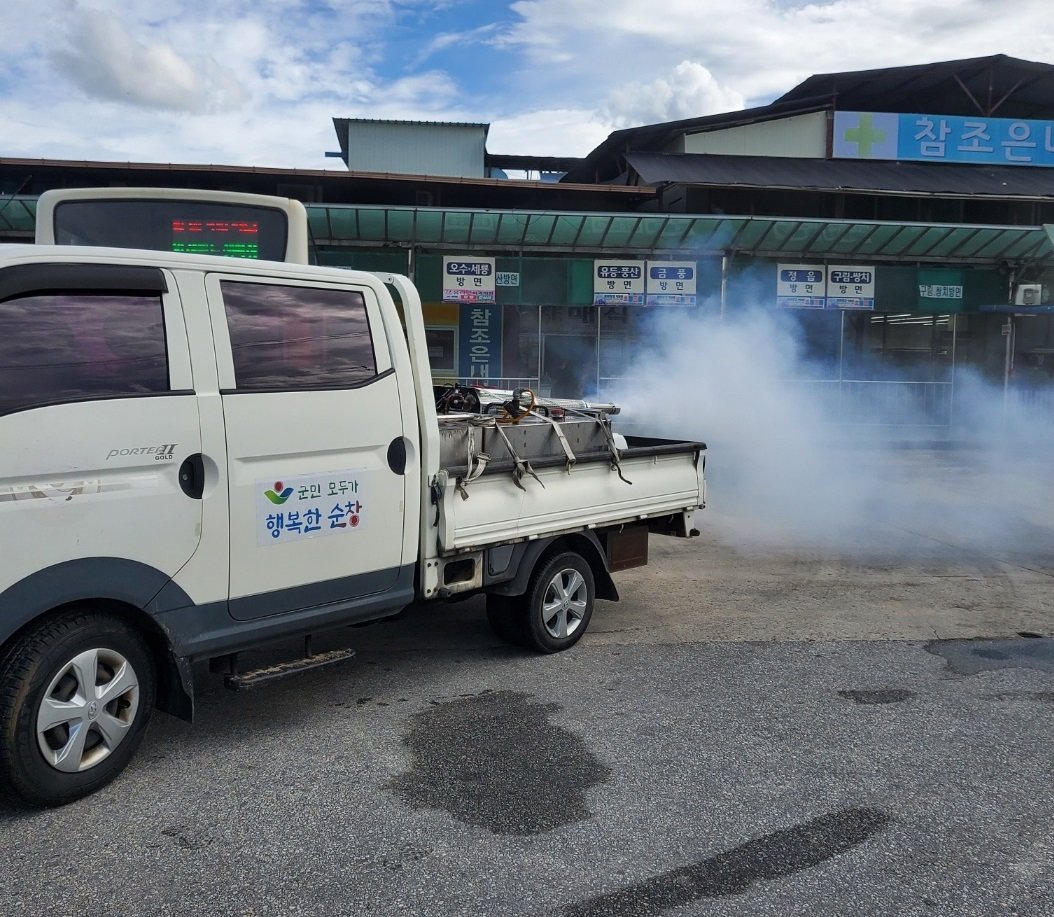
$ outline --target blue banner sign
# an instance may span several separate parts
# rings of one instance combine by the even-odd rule
[[[484,380],[500,378],[502,373],[502,307],[490,304],[475,304],[460,306],[458,374],[460,378]]]
[[[1026,120],[923,114],[848,112],[835,112],[833,154],[835,158],[868,159],[1054,167],[1054,121]]]

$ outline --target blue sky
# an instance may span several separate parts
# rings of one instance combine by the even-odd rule
[[[510,3],[476,0],[154,0],[0,0],[0,22],[5,50],[0,62],[0,157],[229,164],[336,169],[342,164],[323,155],[338,148],[333,116],[490,122],[490,152],[583,156],[614,129],[724,111],[772,100],[812,73],[891,66],[1000,53],[1054,63],[1054,27],[1047,0],[815,0],[811,3],[776,0],[522,0]]]

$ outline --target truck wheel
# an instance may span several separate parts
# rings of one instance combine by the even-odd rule
[[[592,571],[586,560],[576,553],[570,552],[554,556],[542,564],[533,574],[529,588],[523,599],[521,618],[525,644],[539,652],[554,653],[567,649],[577,642],[585,632],[592,614],[595,595],[595,586]]]
[[[522,623],[523,615],[516,598],[488,593],[486,597],[486,610],[488,622],[496,635],[503,640],[512,644],[522,646],[524,642],[523,628]]]
[[[49,806],[70,802],[100,789],[122,771],[138,747],[154,705],[156,688],[154,662],[145,642],[135,630],[111,615],[81,610],[69,612],[40,624],[7,649],[0,661],[0,776],[15,793],[30,804]]]

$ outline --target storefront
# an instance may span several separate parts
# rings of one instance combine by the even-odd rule
[[[319,260],[327,264],[411,273],[422,294],[436,381],[477,380],[500,387],[529,386],[544,394],[605,398],[625,374],[656,316],[678,310],[701,322],[729,320],[754,307],[779,312],[800,327],[808,376],[795,381],[812,386],[846,422],[953,422],[956,372],[970,369],[993,381],[1008,379],[1016,388],[1047,386],[1054,347],[1054,318],[1040,307],[1010,318],[995,311],[1008,307],[1007,263],[1041,265],[1054,258],[1050,236],[1039,228],[677,215],[652,216],[316,206],[308,207]],[[448,272],[453,269],[472,274],[477,293],[459,293]],[[808,277],[822,280],[822,288],[786,287],[780,279]],[[1009,320],[1016,328],[1009,352],[1004,329]]]

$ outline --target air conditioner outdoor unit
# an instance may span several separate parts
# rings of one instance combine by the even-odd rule
[[[1042,284],[1034,283],[1027,284],[1019,284],[1016,288],[1014,296],[1014,305],[1032,306],[1041,304],[1044,300],[1044,290]]]

